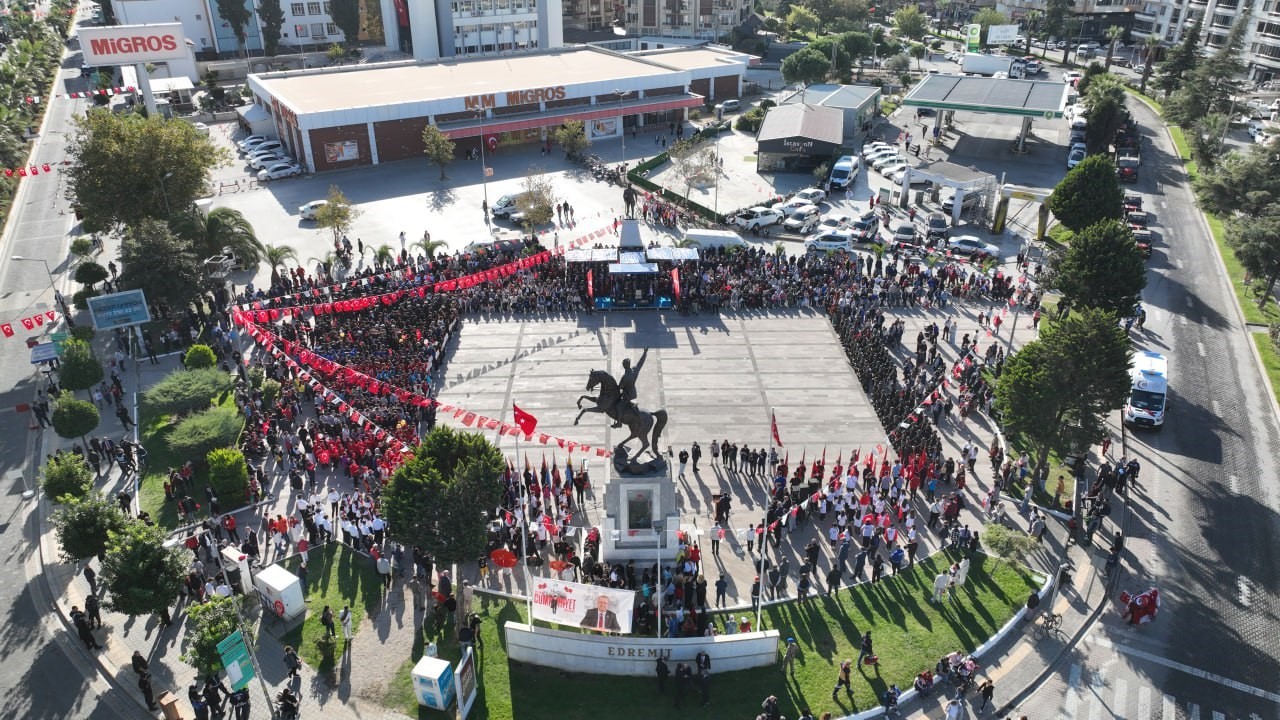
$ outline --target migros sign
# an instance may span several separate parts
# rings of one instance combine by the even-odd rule
[[[496,107],[499,95],[505,99],[505,106],[511,106],[538,103],[547,101],[562,100],[566,98],[566,91],[564,86],[555,86],[542,88],[511,91],[501,94],[491,94],[468,96],[463,99],[466,110],[476,110]]]
[[[188,51],[181,23],[85,28],[78,31],[85,62],[90,65],[115,65],[177,60],[187,57]]]

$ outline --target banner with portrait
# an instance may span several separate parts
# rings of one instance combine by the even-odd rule
[[[631,634],[636,591],[583,584],[547,578],[534,578],[534,591],[532,600],[533,616],[537,620],[603,632]]]

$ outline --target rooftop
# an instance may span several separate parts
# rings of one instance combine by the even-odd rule
[[[635,57],[642,57],[677,69],[688,70],[716,67],[732,64],[744,64],[750,61],[752,56],[727,49],[704,47],[670,48],[631,54]]]
[[[907,106],[971,111],[1023,116],[1034,116],[1046,118],[1062,117],[1071,88],[1063,82],[977,77],[948,74],[929,74],[903,97],[903,104]]]
[[[760,142],[796,137],[802,137],[838,145],[843,141],[843,113],[839,109],[803,104],[789,104],[769,108],[756,139]]]
[[[845,109],[857,109],[868,99],[881,93],[880,88],[868,85],[815,84],[794,92],[783,99],[782,103],[786,104],[797,103],[805,103]]]
[[[392,105],[571,84],[620,81],[625,79],[657,76],[672,72],[671,68],[655,62],[584,46],[494,58],[456,59],[430,63],[409,62],[360,65],[262,74],[256,77],[271,92],[300,114]]]

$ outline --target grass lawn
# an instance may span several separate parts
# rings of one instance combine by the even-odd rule
[[[343,642],[341,624],[336,620],[344,605],[351,607],[353,630],[357,632],[364,617],[372,610],[376,610],[383,600],[382,586],[372,559],[360,554],[340,543],[335,542],[308,553],[308,580],[306,590],[307,609],[304,622],[280,636],[280,643],[293,646],[304,661],[320,672],[333,672],[336,658]],[[320,619],[325,604],[333,610],[337,640],[332,643],[324,642],[327,632]],[[293,573],[301,562],[300,556],[294,556],[281,563],[285,568]]]
[[[1136,97],[1141,99],[1151,106],[1158,113],[1162,113],[1162,104],[1152,97],[1143,93],[1136,89],[1126,85],[1125,88],[1126,92]]]
[[[918,672],[953,650],[977,648],[1010,618],[1037,583],[1028,571],[980,554],[974,556],[968,582],[955,603],[931,604],[932,578],[952,560],[940,555],[917,564],[917,568],[874,586],[864,584],[835,598],[817,598],[802,604],[791,602],[765,610],[765,626],[797,639],[802,651],[792,678],[784,677],[779,665],[712,676],[710,709],[698,708],[696,690],[686,696],[684,713],[695,717],[750,718],[758,714],[762,699],[771,693],[783,700],[785,716],[795,718],[800,705],[807,705],[818,715],[827,710],[838,716],[872,707],[891,681],[907,690]],[[503,599],[484,601],[481,593],[477,602],[482,618],[483,651],[478,654],[482,682],[471,717],[494,720],[534,718],[640,720],[671,713],[655,706],[655,679],[588,675],[570,675],[553,669],[509,663],[499,632],[506,621],[524,621],[524,604]],[[881,666],[853,676],[854,697],[851,703],[842,692],[839,703],[829,699],[840,661],[857,657],[859,636],[870,629]],[[410,671],[420,652],[420,641],[388,686],[384,705],[424,720],[442,720],[446,715],[418,708],[411,686]],[[460,656],[450,632],[437,640],[441,658],[456,662]],[[670,688],[662,703],[673,701]]]
[[[1270,339],[1268,333],[1262,332],[1250,333],[1256,346],[1271,386],[1272,392],[1280,403],[1280,354]]]
[[[1056,453],[1051,452],[1048,459],[1046,491],[1042,492],[1037,486],[1032,495],[1033,502],[1046,507],[1053,507],[1053,494],[1059,476],[1063,477],[1065,489],[1061,497],[1062,502],[1074,497],[1075,481],[1073,472]],[[1006,438],[1008,445],[1007,457],[1016,460],[1025,449],[1029,454],[1034,465],[1035,452],[1019,433],[1007,433]],[[1016,481],[1003,492],[1017,500],[1022,498],[1022,489]],[[980,457],[979,464],[984,461]],[[1034,468],[1031,477],[1034,477]]]
[[[178,528],[177,502],[165,501],[164,484],[170,468],[178,468],[189,460],[196,460],[192,496],[206,511],[203,490],[207,477],[207,467],[203,458],[188,458],[172,451],[167,442],[168,436],[175,426],[173,416],[163,415],[150,410],[140,402],[139,437],[148,454],[148,467],[142,479],[139,501],[140,508],[149,513],[154,522],[161,527]],[[243,506],[243,497],[219,498],[219,503],[225,511]],[[234,408],[234,395],[231,390],[214,399],[214,405]]]

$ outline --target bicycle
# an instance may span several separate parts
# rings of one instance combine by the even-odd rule
[[[1050,634],[1057,635],[1062,634],[1061,626],[1063,619],[1061,615],[1054,614],[1050,611],[1044,611],[1041,616],[1041,622],[1035,625],[1033,629],[1033,635],[1037,641],[1041,640]]]

